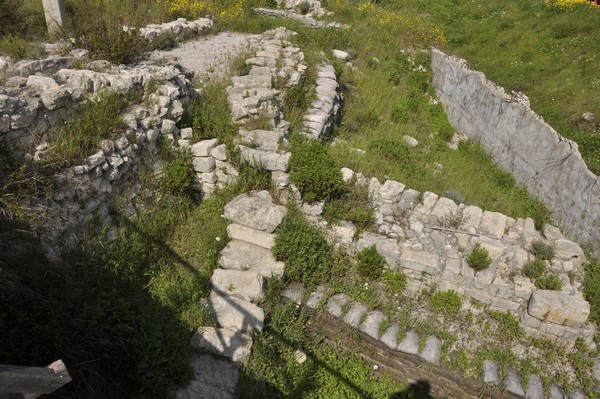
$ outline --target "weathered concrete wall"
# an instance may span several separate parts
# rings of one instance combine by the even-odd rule
[[[588,169],[579,152],[577,144],[561,136],[539,116],[531,110],[527,98],[512,96],[485,78],[483,73],[468,69],[466,61],[432,49],[433,84],[454,128],[471,138],[478,140],[500,166],[513,174],[518,184],[526,189],[535,197],[545,203],[566,234],[581,243],[591,245],[596,256],[600,258],[600,180]]]

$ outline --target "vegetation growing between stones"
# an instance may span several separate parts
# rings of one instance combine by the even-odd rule
[[[123,128],[124,124],[121,116],[129,104],[128,96],[111,91],[105,91],[94,100],[90,100],[84,103],[80,110],[74,111],[79,117],[70,119],[62,124],[55,126],[51,143],[50,160],[55,162],[82,159],[97,151],[100,141],[110,137]]]
[[[372,245],[363,249],[356,254],[356,268],[359,274],[363,277],[367,277],[373,279],[377,279],[381,277],[386,263],[385,259],[377,250],[376,246]]]
[[[492,262],[492,260],[487,250],[478,243],[477,243],[467,258],[467,262],[471,268],[472,268],[476,271],[481,271],[489,267]]]
[[[326,202],[323,215],[328,223],[335,223],[343,220],[352,222],[356,228],[357,237],[362,231],[368,230],[373,226],[374,210],[371,206],[369,198],[368,188],[360,185],[356,183],[356,179],[353,179],[347,183],[347,187],[344,192],[332,197]]]

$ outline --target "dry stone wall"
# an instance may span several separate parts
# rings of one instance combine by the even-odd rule
[[[443,53],[433,48],[432,56],[433,84],[453,126],[468,137],[478,140],[500,166],[513,174],[518,184],[526,188],[535,197],[545,203],[568,236],[573,239],[592,246],[596,256],[600,256],[600,180],[587,167],[578,150],[577,144],[563,137],[531,110],[527,99],[523,95],[508,94],[500,87],[487,80],[482,73],[468,69],[466,61]]]

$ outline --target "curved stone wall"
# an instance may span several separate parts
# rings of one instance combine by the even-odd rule
[[[487,80],[483,73],[468,69],[466,61],[453,56],[449,56],[436,49],[432,49],[433,84],[438,96],[446,111],[450,122],[456,129],[470,138],[478,140],[500,166],[513,174],[518,184],[547,206],[564,231],[570,238],[591,246],[596,257],[600,257],[600,180],[587,167],[578,150],[577,144],[561,136],[537,114],[530,109],[528,99],[520,94],[507,94],[504,89]]]

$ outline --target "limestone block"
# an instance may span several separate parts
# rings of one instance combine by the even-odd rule
[[[274,245],[275,235],[258,230],[242,225],[235,223],[231,223],[233,224],[228,225],[227,230],[228,235],[231,239],[244,241],[267,249],[271,249]]]
[[[395,239],[387,238],[386,236],[368,232],[364,232],[360,237],[357,244],[357,250],[361,250],[368,247],[375,245],[378,251],[386,260],[389,266],[393,266],[399,263],[401,259],[400,248],[396,240]]]
[[[282,154],[250,148],[239,145],[237,147],[240,151],[241,158],[246,161],[259,165],[270,171],[281,171],[286,172],[289,168],[289,160],[292,153],[286,153]]]
[[[545,399],[545,393],[543,383],[540,377],[534,374],[529,374],[529,381],[527,389],[526,397],[529,399]]]
[[[343,179],[345,183],[346,182],[350,181],[354,176],[354,171],[348,168],[341,168],[342,176]]]
[[[550,386],[549,394],[548,398],[551,399],[565,399],[566,397],[563,391],[556,384],[552,383]]]
[[[419,351],[419,335],[411,329],[406,332],[405,338],[398,345],[397,350],[406,353],[417,355]]]
[[[65,1],[63,0],[43,0],[42,2],[45,15],[45,19],[47,24],[48,32],[52,34],[53,33],[59,33],[64,24],[66,20]]]
[[[105,160],[104,152],[101,150],[88,157],[87,159],[89,163],[91,168],[93,168],[102,164]]]
[[[254,304],[234,296],[219,294],[213,291],[208,299],[208,307],[218,325],[223,328],[244,333],[261,332],[264,324],[264,313],[262,309]]]
[[[252,344],[252,338],[248,335],[227,329],[216,328],[212,327],[201,327],[193,336],[191,340],[191,347],[194,349],[207,351],[214,354],[225,357],[235,362],[242,363],[246,361],[250,356]]]
[[[207,156],[208,157],[194,157],[192,161],[194,171],[198,173],[202,173],[213,172],[215,169],[215,159],[211,157]]]
[[[325,201],[317,201],[319,202],[309,203],[303,203],[301,208],[302,212],[308,215],[315,216],[321,215],[323,212],[325,204]]]
[[[336,239],[345,244],[350,245],[353,241],[356,230],[355,225],[351,222],[345,221],[341,221],[331,226],[330,230],[332,234]]]
[[[561,233],[560,229],[556,227],[549,224],[546,224],[543,229],[543,234],[545,238],[549,241],[553,242],[557,240],[564,239],[565,239],[564,235]]]
[[[350,54],[346,52],[341,50],[333,49],[332,52],[333,56],[338,59],[342,61],[349,61],[352,59],[351,58]]]
[[[258,144],[258,149],[269,151],[277,151],[279,144],[280,140],[283,139],[283,133],[279,131],[257,130],[248,131],[243,129],[239,131],[240,136],[243,138],[244,142],[249,142],[253,143]]]
[[[397,350],[398,344],[397,345],[397,340],[396,338],[399,330],[399,326],[396,324],[394,324],[385,331],[382,335],[380,339],[380,341],[386,345],[389,348],[393,350]]]
[[[400,262],[402,267],[432,275],[440,274],[440,266],[437,254],[425,251],[418,251],[407,248],[402,251]]]
[[[514,282],[514,290],[516,296],[529,302],[529,300],[533,292],[536,288],[533,282],[529,278],[522,276],[516,275],[513,280]]]
[[[556,324],[574,327],[578,327],[587,321],[590,313],[590,306],[580,293],[573,295],[569,295],[563,292],[546,290],[536,290],[533,294],[529,302],[528,309],[528,314],[541,320],[546,320]]]
[[[441,197],[431,211],[431,215],[437,217],[439,221],[443,218],[453,214],[457,211],[458,207],[454,201],[445,197]]]
[[[71,95],[68,91],[61,87],[54,87],[46,90],[41,94],[40,98],[44,106],[49,110],[55,110],[66,106],[71,99]]]
[[[483,382],[489,384],[496,384],[500,383],[499,367],[499,363],[497,361],[489,360],[484,360],[483,365]]]
[[[405,188],[405,185],[395,181],[391,180],[387,180],[379,190],[379,194],[381,198],[387,201],[391,201],[395,198],[400,195]]]
[[[257,272],[263,276],[269,278],[273,276],[282,277],[285,266],[283,262],[276,261],[273,257],[270,250],[254,244],[238,240],[231,240],[222,251],[219,262],[222,268],[230,270],[252,270]]]
[[[424,360],[430,363],[436,364],[440,361],[442,341],[438,337],[431,335],[427,337],[424,348],[420,354],[420,357]]]
[[[364,316],[368,309],[365,305],[358,303],[352,303],[349,310],[343,317],[343,321],[350,326],[357,328],[360,324],[362,320],[363,316]]]
[[[222,144],[215,147],[210,151],[210,155],[217,160],[222,161],[227,161],[226,148],[225,144]]]
[[[281,222],[286,214],[286,207],[273,204],[267,191],[250,194],[242,194],[236,197],[225,206],[224,213],[225,217],[232,222],[269,233],[272,233]]]
[[[573,260],[581,262],[585,262],[585,256],[583,251],[579,245],[571,241],[564,239],[559,239],[554,242],[555,255],[557,258],[568,261],[569,260]]]
[[[343,313],[343,308],[349,301],[349,297],[345,294],[341,293],[332,296],[328,299],[326,307],[328,313],[335,317],[342,317]]]
[[[383,321],[387,319],[387,318],[383,312],[377,310],[369,312],[363,322],[360,326],[360,331],[361,331],[369,336],[374,339],[379,339],[379,327]]]
[[[326,288],[327,287],[322,286],[318,286],[316,290],[310,294],[305,304],[308,307],[314,309],[317,307],[323,298],[325,298]]]
[[[520,376],[518,372],[515,368],[511,367],[507,370],[507,374],[505,380],[505,386],[507,391],[511,393],[520,397],[526,396],[524,392]]]
[[[264,280],[261,275],[254,271],[243,271],[216,269],[210,279],[213,290],[224,295],[237,296],[248,301],[257,301],[263,299],[263,288]]]
[[[294,283],[287,286],[283,291],[282,295],[287,298],[299,305],[301,305],[304,297],[305,291],[302,285],[297,283]]]
[[[409,147],[413,148],[415,147],[420,143],[416,139],[410,136],[406,135],[403,136],[403,140]]]
[[[423,199],[421,203],[415,207],[415,212],[417,212],[423,215],[428,214],[437,202],[438,198],[438,196],[434,193],[428,192],[424,192],[423,195]]]
[[[26,86],[40,93],[48,89],[53,88],[59,87],[55,80],[53,78],[44,76],[32,75],[27,78]]]
[[[475,273],[474,286],[479,289],[485,289],[485,290],[489,289],[492,282],[496,276],[496,268],[493,264],[491,266]]]
[[[478,231],[482,234],[487,235],[494,238],[501,238],[504,234],[505,229],[507,220],[507,216],[497,212],[493,212],[485,211],[482,216]]]
[[[217,143],[217,139],[209,139],[207,140],[203,140],[199,142],[192,145],[191,150],[194,157],[207,157],[211,155],[211,150],[216,147]]]

